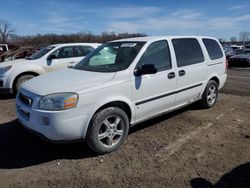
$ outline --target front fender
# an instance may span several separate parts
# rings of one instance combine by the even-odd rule
[[[16,67],[14,68],[16,69],[12,70],[11,71],[8,75],[7,80],[6,82],[9,87],[12,88],[15,80],[19,75],[27,73],[27,74],[32,73],[34,73],[40,75],[46,73],[46,71],[40,67],[35,65],[28,65],[30,66],[25,66],[21,67],[23,66]]]

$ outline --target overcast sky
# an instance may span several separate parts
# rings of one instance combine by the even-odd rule
[[[162,0],[125,0],[121,1],[117,0],[87,0],[89,1],[81,0],[0,0],[0,19],[8,20],[16,29],[16,34],[23,35],[53,33],[60,34],[64,34],[82,32],[90,32],[94,34],[99,34],[104,31],[113,31],[117,33],[126,32],[132,33],[136,32],[145,33],[149,35],[207,35],[221,38],[230,39],[230,37],[238,37],[239,32],[244,31],[250,31],[250,0],[176,0],[172,1]]]

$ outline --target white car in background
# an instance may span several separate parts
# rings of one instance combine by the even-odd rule
[[[36,76],[49,72],[56,70],[73,66],[101,44],[95,43],[66,43],[64,44],[57,44],[51,45],[42,49],[29,57],[25,59],[14,60],[8,62],[4,62],[0,64],[0,93],[13,93],[17,92],[21,84],[30,79]]]

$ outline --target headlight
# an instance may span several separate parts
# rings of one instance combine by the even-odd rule
[[[0,74],[3,74],[7,72],[12,66],[8,66],[4,67],[0,67]]]
[[[77,106],[78,98],[78,94],[74,93],[55,93],[57,94],[52,94],[42,97],[39,103],[39,108],[43,110],[53,110],[51,111],[58,110],[64,110],[74,108]]]

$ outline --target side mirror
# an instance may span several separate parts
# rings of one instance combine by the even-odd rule
[[[139,76],[149,74],[153,74],[157,73],[157,69],[155,65],[153,64],[145,64],[144,66],[143,64],[141,68],[137,68],[134,70],[134,74],[135,76]]]
[[[49,55],[47,58],[47,60],[57,59],[56,58],[56,56],[52,54],[53,55]]]

